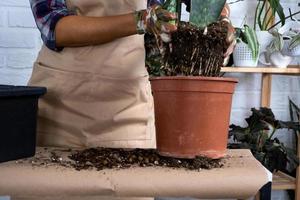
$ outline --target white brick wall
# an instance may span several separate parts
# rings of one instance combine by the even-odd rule
[[[7,84],[26,85],[31,73],[33,63],[36,57],[41,45],[40,34],[36,28],[35,23],[33,18],[28,0],[4,0],[0,2],[0,70],[0,84]]]
[[[40,35],[35,27],[35,23],[32,16],[28,0],[0,0],[0,84],[7,84],[26,85],[31,73],[32,65],[36,57],[41,45]],[[244,118],[250,114],[250,108],[260,106],[261,74],[228,74],[225,76],[237,77],[240,81],[238,85],[234,96],[231,119],[232,123],[244,125]],[[279,119],[284,120],[288,120],[288,95],[295,100],[300,105],[300,77],[284,76],[273,76],[272,101],[272,108]],[[256,0],[245,0],[242,2],[231,5],[232,21],[235,26],[240,26],[247,14],[247,24],[253,24],[253,19],[254,7],[256,4]],[[294,0],[283,0],[285,7],[290,7],[295,10],[299,10],[297,6],[298,1]],[[291,146],[293,142],[293,138],[284,133],[278,135]],[[183,16],[186,20],[188,16],[186,12]],[[277,197],[283,194],[278,193]],[[231,2],[236,0],[228,0]]]

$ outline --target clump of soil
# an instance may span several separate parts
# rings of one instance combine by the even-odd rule
[[[139,166],[141,167],[158,166],[176,168],[183,168],[191,170],[199,170],[204,169],[219,168],[223,166],[222,160],[215,160],[203,157],[197,157],[194,159],[180,159],[168,157],[160,156],[156,150],[135,149],[135,150],[114,149],[108,148],[92,148],[76,152],[68,157],[76,163],[72,165],[76,170],[80,170],[84,169],[95,168],[98,170],[109,169],[119,169],[128,168],[132,166]]]
[[[224,55],[229,45],[226,41],[228,29],[226,22],[218,22],[211,24],[204,29],[200,29],[186,22],[180,22],[177,32],[172,33],[172,39],[171,43],[163,43],[150,35],[146,35],[146,41],[145,45],[146,49],[146,62],[148,70],[151,75],[164,75],[171,76],[182,75],[205,76],[220,76],[220,71],[224,61]]]

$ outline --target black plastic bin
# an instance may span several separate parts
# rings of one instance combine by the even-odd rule
[[[36,140],[37,111],[38,107],[38,98],[42,95],[46,93],[46,88],[42,87],[18,86],[4,85],[0,85],[0,162],[19,159],[33,156],[35,154]]]

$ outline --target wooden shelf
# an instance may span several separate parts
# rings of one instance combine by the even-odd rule
[[[273,173],[273,180],[272,189],[275,190],[295,190],[296,188],[296,180],[295,178],[288,175],[282,172],[278,171],[278,172]]]
[[[300,66],[289,66],[288,68],[284,68],[266,67],[224,67],[220,70],[223,72],[238,73],[256,73],[275,74],[288,74],[292,75],[295,74],[300,74]]]

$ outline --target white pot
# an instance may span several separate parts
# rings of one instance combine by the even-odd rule
[[[260,45],[260,52],[261,52],[265,51],[267,47],[271,42],[273,39],[273,35],[271,34],[267,31],[256,31],[257,38]]]
[[[256,31],[256,33],[259,45],[260,45],[260,49],[259,54],[260,55],[264,52],[266,51],[267,47],[271,42],[273,39],[273,35],[271,34],[267,31]],[[259,62],[259,65],[264,65],[263,63]]]
[[[262,53],[259,58],[259,61],[265,65],[268,65],[280,68],[285,68],[292,62],[293,58],[293,57],[285,55],[284,55],[279,51],[275,51],[277,52],[273,52],[269,57],[269,61],[266,61],[264,56],[261,55],[265,55],[266,52],[262,52]]]
[[[237,43],[235,48],[233,52],[233,57],[234,65],[238,67],[256,67],[259,59],[253,60],[251,49],[247,46],[248,45],[242,42],[238,42],[240,43]]]

